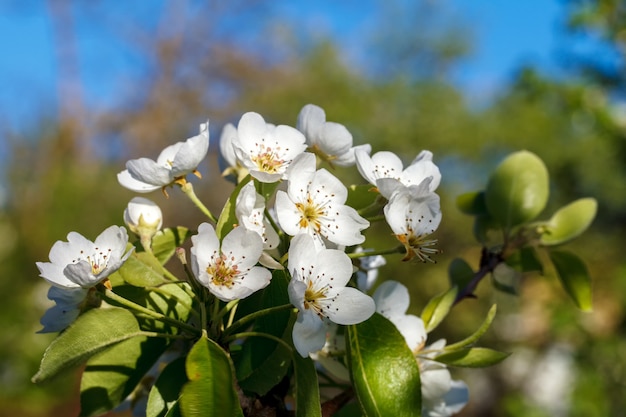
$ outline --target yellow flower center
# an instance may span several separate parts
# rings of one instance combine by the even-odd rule
[[[312,199],[307,194],[307,199],[305,203],[296,202],[296,206],[301,215],[299,223],[299,227],[305,229],[311,227],[318,233],[320,233],[322,222],[321,224],[322,219],[326,214],[325,210],[320,206],[314,203]]]
[[[304,305],[305,309],[312,309],[320,318],[324,315],[322,311],[322,305],[318,302],[326,297],[327,286],[317,289],[313,288],[313,282],[308,280],[307,288],[304,295]]]
[[[279,173],[280,168],[284,165],[285,161],[280,158],[277,152],[280,151],[280,147],[273,149],[262,144],[259,146],[260,150],[258,153],[251,156],[252,161],[256,164],[260,171],[273,174]]]
[[[222,255],[206,268],[206,271],[211,278],[211,282],[215,285],[225,286],[230,289],[234,284],[234,279],[239,273],[237,265],[232,265],[228,258],[224,255]],[[232,257],[230,261],[234,260]]]

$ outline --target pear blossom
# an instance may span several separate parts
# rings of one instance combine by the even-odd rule
[[[151,200],[138,196],[131,199],[126,208],[123,215],[124,221],[128,227],[133,233],[140,234],[142,229],[149,229],[155,233],[162,228],[163,218],[162,212],[159,206]]]
[[[287,168],[295,157],[304,152],[306,148],[304,135],[295,128],[284,125],[273,126],[266,123],[260,114],[252,112],[243,114],[238,124],[236,136],[232,136],[232,143],[236,157],[245,168],[249,170],[251,176],[264,183],[278,182],[282,178]]]
[[[87,289],[96,285],[104,280],[111,274],[118,270],[130,255],[133,249],[126,251],[128,237],[125,227],[111,226],[99,235],[93,243],[78,233],[70,232],[67,236],[68,242],[58,241],[52,246],[49,255],[50,262],[37,262],[36,264],[40,272],[40,276],[53,285],[67,289],[83,288]]]
[[[201,223],[198,229],[198,234],[191,238],[193,245],[191,249],[192,269],[198,281],[220,300],[227,301],[244,298],[269,284],[271,277],[271,272],[265,268],[256,265],[263,251],[263,242],[260,235],[243,227],[235,228],[225,236],[221,244],[213,227],[207,223]]]
[[[349,246],[362,243],[365,239],[361,231],[369,226],[369,222],[363,218],[351,207],[345,205],[347,198],[347,190],[341,181],[324,169],[315,170],[315,156],[310,153],[304,153],[294,161],[287,174],[288,178],[287,191],[279,190],[276,194],[275,208],[278,220],[284,232],[292,236],[302,233],[312,236],[318,248],[325,247],[325,242],[329,241],[335,244]]]
[[[321,107],[311,104],[307,104],[301,110],[299,114],[296,127],[300,131],[305,135],[307,144],[310,151],[316,154],[323,160],[328,161],[331,165],[346,166],[350,166],[355,164],[355,149],[360,149],[367,153],[371,152],[371,147],[369,144],[353,147],[353,138],[351,134],[344,125],[338,123],[326,121],[326,115],[324,111]]]
[[[439,226],[441,219],[440,200],[437,194],[429,191],[429,180],[425,179],[419,186],[402,189],[394,193],[384,208],[384,213],[386,220],[396,237],[406,247],[406,254],[403,260],[407,261],[417,257],[421,262],[432,261],[431,255],[440,252],[433,247],[437,241],[428,238]]]
[[[122,186],[136,192],[143,193],[151,192],[160,188],[165,192],[165,187],[175,183],[184,184],[186,180],[186,175],[192,173],[200,177],[197,167],[207,154],[209,145],[209,121],[200,125],[199,134],[186,140],[167,147],[162,151],[156,161],[146,158],[132,159],[125,164],[127,169],[117,174],[118,181]]]
[[[429,151],[422,151],[411,163],[407,168],[403,168],[403,164],[399,157],[393,153],[388,151],[378,152],[371,156],[365,151],[358,149],[355,154],[357,168],[361,175],[371,184],[377,187],[382,196],[389,199],[395,190],[406,187],[417,186],[422,183],[425,179],[430,178],[429,187],[429,192],[434,192],[437,188],[441,180],[441,175],[439,169],[432,161],[433,154]]]
[[[240,225],[244,226],[247,229],[255,232],[263,238],[263,247],[266,251],[278,247],[279,239],[278,235],[264,214],[265,208],[265,201],[263,197],[257,193],[253,182],[249,182],[242,187],[236,200],[235,213]]]
[[[219,167],[222,174],[225,178],[238,184],[248,174],[248,170],[242,166],[241,162],[237,159],[233,145],[234,139],[238,136],[237,128],[232,123],[228,123],[223,127],[219,142],[219,149],[220,151],[218,161]]]
[[[312,237],[306,234],[299,234],[292,239],[288,259],[288,269],[292,277],[288,287],[289,300],[298,310],[297,320],[294,324],[292,336],[295,348],[303,357],[319,350],[324,346],[329,322],[344,325],[356,324],[368,319],[376,311],[373,299],[356,289],[346,286],[352,274],[352,263],[344,252],[334,249],[317,248]]]
[[[82,304],[85,302],[89,289],[79,288],[68,289],[52,286],[49,290],[47,295],[48,299],[54,301],[55,305],[51,307],[45,312],[40,321],[43,327],[38,333],[44,333],[59,332],[63,330],[67,327],[77,318],[80,313]]]

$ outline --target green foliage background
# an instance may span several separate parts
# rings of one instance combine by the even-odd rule
[[[586,260],[594,282],[594,311],[581,314],[562,291],[552,270],[519,282],[519,297],[497,293],[486,281],[478,288],[478,299],[461,302],[434,335],[458,341],[478,326],[494,301],[500,304],[494,327],[484,338],[485,345],[514,353],[512,357],[494,368],[454,374],[469,383],[471,400],[461,416],[546,416],[559,414],[534,399],[527,384],[542,370],[544,356],[554,351],[569,359],[570,390],[564,415],[578,416],[620,415],[626,407],[626,320],[626,262],[622,253],[626,243],[626,114],[618,106],[626,88],[624,65],[626,10],[619,1],[568,1],[567,30],[594,37],[617,51],[617,70],[597,65],[592,56],[573,60],[565,77],[551,79],[532,67],[520,68],[511,84],[478,110],[448,80],[447,73],[469,49],[463,34],[473,22],[424,26],[424,32],[407,31],[407,21],[426,21],[437,12],[421,3],[414,8],[395,2],[385,12],[403,18],[396,26],[383,25],[372,39],[372,60],[380,65],[371,74],[347,65],[338,46],[323,38],[311,44],[298,41],[296,28],[286,24],[281,54],[271,60],[216,34],[213,26],[191,22],[184,32],[155,39],[146,47],[158,60],[129,100],[114,109],[73,108],[62,101],[60,116],[31,120],[25,130],[4,132],[10,143],[11,157],[3,172],[10,200],[0,211],[0,326],[0,416],[63,416],[77,414],[77,376],[71,374],[42,387],[29,382],[52,335],[37,335],[38,320],[48,306],[45,283],[38,276],[35,261],[46,260],[50,246],[73,229],[92,239],[110,224],[122,224],[122,211],[133,194],[118,185],[115,176],[129,157],[155,156],[163,146],[191,136],[208,115],[211,121],[212,148],[196,192],[217,213],[233,187],[220,178],[215,145],[222,125],[248,110],[260,112],[269,122],[294,125],[301,106],[311,102],[325,108],[329,120],[345,124],[359,143],[371,143],[374,151],[391,149],[408,162],[422,149],[432,150],[444,176],[440,190],[444,220],[436,235],[442,252],[436,265],[404,264],[390,257],[379,277],[399,279],[412,290],[412,312],[418,314],[429,298],[447,288],[447,269],[452,258],[463,257],[476,268],[481,248],[473,241],[471,219],[458,212],[454,204],[457,194],[482,188],[490,171],[506,153],[526,148],[544,159],[552,179],[550,211],[581,197],[592,196],[599,201],[599,214],[591,230],[569,246]],[[202,218],[178,190],[172,190],[169,200],[157,193],[151,196],[166,213],[165,225],[194,228]],[[394,242],[385,228],[377,226],[367,233],[380,248]],[[355,170],[337,168],[336,173],[362,183]]]

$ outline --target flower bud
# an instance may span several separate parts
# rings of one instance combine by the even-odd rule
[[[129,203],[124,212],[124,220],[130,230],[140,237],[142,244],[149,243],[154,235],[161,229],[162,223],[162,214],[161,210],[157,204],[150,200],[142,197],[134,197]]]

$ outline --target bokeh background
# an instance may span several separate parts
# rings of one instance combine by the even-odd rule
[[[599,212],[591,230],[568,247],[585,258],[594,281],[594,311],[583,314],[569,301],[551,270],[521,280],[518,297],[497,293],[487,280],[479,286],[478,299],[461,302],[433,336],[455,341],[474,331],[493,302],[499,303],[499,315],[482,344],[513,352],[511,359],[486,370],[454,370],[454,376],[469,382],[471,399],[461,416],[625,416],[626,408],[626,325],[624,318],[626,291],[626,70],[626,3],[619,0],[537,0],[517,2],[442,0],[198,1],[6,0],[0,3],[0,360],[0,416],[76,416],[78,377],[73,372],[41,387],[29,382],[52,335],[38,335],[40,317],[50,303],[34,262],[46,260],[51,245],[72,230],[93,238],[111,224],[122,224],[122,211],[133,194],[118,185],[115,175],[129,158],[156,156],[162,147],[195,134],[199,123],[210,118],[212,147],[196,188],[200,197],[217,213],[233,187],[219,176],[215,144],[222,126],[247,111],[257,111],[273,123],[294,125],[300,108],[308,102],[323,106],[330,120],[346,124],[358,143],[371,143],[374,150],[391,149],[408,162],[422,149],[432,150],[443,174],[441,193],[444,219],[436,235],[444,252],[436,265],[404,264],[390,258],[380,277],[397,278],[412,289],[412,312],[418,315],[428,299],[448,287],[447,269],[451,259],[461,256],[476,267],[481,249],[472,239],[471,220],[454,208],[456,195],[483,187],[490,169],[508,152],[527,148],[543,158],[551,174],[551,210],[584,195],[598,198]],[[194,227],[203,219],[176,189],[167,201],[159,192],[149,196],[163,207],[166,225]],[[361,181],[351,170],[336,172]]]

